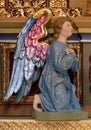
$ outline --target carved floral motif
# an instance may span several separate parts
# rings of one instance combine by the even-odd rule
[[[69,0],[21,0],[23,1],[19,0],[1,0],[0,3],[0,17],[28,17],[33,14],[40,9],[46,7],[51,9],[53,14],[53,17],[55,17],[59,15],[60,16],[64,16],[73,17],[80,16],[82,11],[82,9],[80,8],[70,8],[69,5]]]

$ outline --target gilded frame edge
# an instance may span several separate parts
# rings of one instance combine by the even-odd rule
[[[76,81],[77,79],[75,86],[76,84],[76,93],[79,103],[80,101],[81,107],[83,104],[83,81],[82,83],[83,79],[83,75],[82,74],[83,70],[83,66],[82,68],[83,64],[82,61],[83,63],[82,58],[83,52],[82,51],[82,47],[83,49],[82,43],[78,42],[73,43],[69,42],[68,44],[75,50],[76,50],[76,54],[78,59],[79,59],[80,63],[80,70],[77,72],[76,77]],[[74,76],[75,78],[75,75]]]

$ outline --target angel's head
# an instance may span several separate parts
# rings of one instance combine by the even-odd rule
[[[54,34],[53,38],[52,38],[48,41],[51,42],[56,39],[59,39],[57,38],[61,36],[60,35],[64,37],[65,39],[69,38],[72,34],[73,32],[73,28],[77,26],[75,25],[74,27],[74,23],[72,19],[68,17],[59,17],[57,18],[56,18],[53,24]]]
[[[73,22],[71,18],[67,17],[58,17],[54,22],[53,26],[54,32],[55,34],[59,36],[59,35],[63,35],[67,37],[71,36],[73,32],[73,23],[72,25]]]
[[[60,28],[61,30],[63,25],[66,21],[72,22],[72,20],[68,17],[58,17],[54,20],[53,27],[55,33],[56,33],[60,32]]]

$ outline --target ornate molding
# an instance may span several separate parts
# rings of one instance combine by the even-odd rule
[[[26,119],[13,119],[15,120],[7,119],[9,120],[5,119],[4,120],[0,120],[0,128],[1,126],[0,130],[27,130],[25,129],[30,130],[58,130],[56,129],[63,130],[68,130],[66,129],[71,130],[77,130],[75,129],[80,130],[90,130],[91,128],[91,120],[71,121],[38,121]]]
[[[82,9],[78,7],[79,8],[75,7],[77,8],[70,8],[69,5],[69,0],[56,0],[58,1],[54,0],[32,0],[34,1],[30,0],[21,0],[23,1],[19,0],[2,0],[0,3],[0,17],[29,17],[29,16],[34,14],[37,11],[42,8],[46,7],[51,9],[53,14],[53,17],[55,17],[59,15],[60,16],[64,16],[75,17],[81,15],[82,11]]]

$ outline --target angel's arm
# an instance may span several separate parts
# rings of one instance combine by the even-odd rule
[[[74,61],[71,67],[71,71],[76,72],[80,69],[80,62],[78,58],[76,56],[74,60]],[[68,54],[72,53],[72,52],[76,54],[77,53],[73,50],[75,49],[70,48],[66,48],[68,49],[65,49],[66,54]]]
[[[55,44],[53,48],[52,49],[52,54],[53,52],[52,56],[53,54],[52,58],[53,56],[54,65],[55,69],[60,72],[62,71],[71,69],[71,68],[75,61],[76,55],[74,52],[72,52],[68,54],[65,53],[65,49],[64,49],[58,45],[55,46]]]

